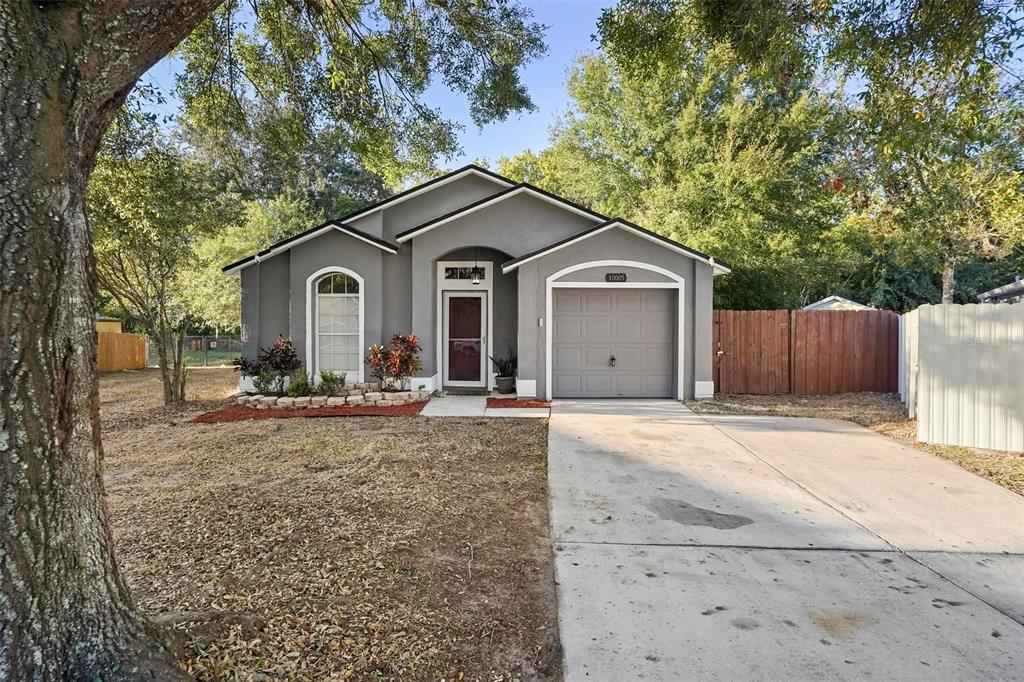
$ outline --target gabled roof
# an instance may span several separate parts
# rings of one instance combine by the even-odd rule
[[[845,306],[849,309],[862,310],[874,310],[874,308],[837,295],[832,295],[803,307],[804,310],[812,310],[826,307],[833,303]]]
[[[258,263],[266,258],[287,250],[298,244],[321,235],[332,230],[336,230],[372,245],[391,254],[397,253],[398,247],[367,233],[340,222],[330,221],[278,242],[264,250],[223,267],[222,272],[230,274],[251,264]]]
[[[501,265],[503,273],[511,272],[526,263],[612,229],[621,229],[636,235],[681,254],[710,265],[713,269],[715,274],[727,274],[731,272],[731,267],[722,262],[716,261],[713,257],[690,248],[676,241],[653,232],[628,221],[616,218],[607,220],[599,224],[532,252],[506,262]]]
[[[401,244],[419,235],[479,210],[483,209],[515,196],[523,194],[528,194],[569,211],[596,221],[606,221],[608,217],[527,183],[519,183],[493,195],[484,198],[457,209],[447,214],[434,218],[419,225],[396,235],[396,241]]]
[[[397,247],[389,243],[351,226],[345,223],[359,219],[380,210],[391,207],[467,176],[473,175],[490,180],[506,189],[515,185],[514,181],[475,164],[469,164],[397,194],[391,197],[278,242],[261,252],[223,267],[222,272],[231,273],[250,264],[258,262],[268,255],[273,255],[304,241],[322,234],[332,227],[352,236],[361,239],[392,253],[397,253]]]
[[[454,181],[470,175],[475,175],[492,181],[506,188],[515,185],[514,181],[501,175],[475,164],[469,164],[404,191],[338,219],[341,222],[352,221],[366,216],[376,211],[391,207]]]

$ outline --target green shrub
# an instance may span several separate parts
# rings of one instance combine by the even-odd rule
[[[309,376],[304,367],[300,367],[293,372],[287,391],[289,396],[296,397],[309,396],[313,394],[313,387],[309,380]]]
[[[320,371],[320,383],[317,392],[323,395],[336,396],[341,395],[346,389],[345,387],[346,373],[337,373],[325,371]]]
[[[280,377],[274,373],[264,371],[252,377],[254,389],[258,394],[267,395],[279,395],[282,391]]]

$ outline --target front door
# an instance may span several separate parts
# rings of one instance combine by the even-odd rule
[[[450,291],[443,294],[444,367],[443,384],[449,386],[476,387],[487,387],[486,367],[487,358],[486,319],[487,301],[485,292]]]

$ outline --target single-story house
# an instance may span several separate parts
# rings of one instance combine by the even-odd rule
[[[977,297],[980,303],[1013,303],[1024,302],[1024,282],[1018,274],[1015,281],[979,294]]]
[[[832,295],[803,307],[804,310],[875,310],[875,308],[865,305],[837,295]]]
[[[123,329],[122,319],[103,315],[96,313],[96,330],[99,332],[108,332],[121,333]]]
[[[312,377],[322,370],[345,372],[350,382],[369,378],[364,358],[371,343],[386,343],[395,333],[414,333],[421,339],[423,372],[412,380],[412,388],[488,390],[496,383],[491,357],[501,357],[511,348],[518,356],[517,392],[520,396],[559,397],[710,397],[712,393],[712,298],[714,277],[731,271],[712,257],[625,220],[605,216],[526,183],[519,183],[471,164],[351,214],[297,234],[222,269],[241,277],[243,353],[250,358],[281,335],[291,338]]]

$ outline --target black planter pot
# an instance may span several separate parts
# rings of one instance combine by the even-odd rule
[[[496,377],[497,390],[499,394],[510,394],[514,392],[515,388],[515,377],[500,377]]]

